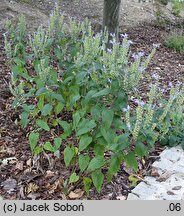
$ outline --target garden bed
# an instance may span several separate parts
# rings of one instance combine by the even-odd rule
[[[86,199],[126,199],[127,195],[135,185],[137,183],[143,179],[144,175],[151,174],[151,165],[154,160],[158,158],[159,153],[165,148],[157,144],[155,149],[149,153],[150,156],[146,159],[139,160],[139,169],[137,174],[134,173],[132,169],[127,169],[123,164],[118,174],[114,176],[110,184],[104,186],[100,194],[97,193],[94,188],[90,192],[89,196],[86,196],[81,185],[76,185],[75,188],[69,188],[69,196],[66,196],[62,187],[65,177],[68,176],[68,171],[61,162],[60,160],[49,154],[49,161],[47,155],[42,155],[38,158],[34,158],[34,163],[33,165],[32,154],[29,147],[27,134],[32,128],[21,129],[19,125],[20,115],[19,111],[16,111],[11,108],[11,105],[13,98],[9,90],[10,74],[10,69],[7,67],[6,60],[4,53],[4,47],[2,33],[5,31],[1,30],[0,45],[1,43],[0,66],[1,75],[0,90],[1,98],[0,109],[1,134],[0,141],[0,159],[3,160],[9,158],[7,165],[5,162],[0,164],[0,181],[1,185],[0,192],[1,196],[5,199]],[[164,29],[149,24],[146,26],[139,26],[135,28],[130,28],[126,31],[129,35],[129,37],[134,43],[132,47],[132,52],[137,51],[144,51],[147,55],[151,51],[153,43],[160,43],[161,45],[151,61],[143,79],[140,85],[139,91],[143,99],[145,98],[151,83],[155,82],[158,78],[160,82],[161,80],[160,87],[165,89],[165,94],[166,96],[172,85],[176,85],[180,82],[183,83],[184,67],[184,61],[183,54],[180,54],[167,48],[163,45],[164,37],[167,33]]]

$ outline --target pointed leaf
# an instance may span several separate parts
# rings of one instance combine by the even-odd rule
[[[36,120],[36,124],[41,128],[47,131],[50,131],[50,129],[48,125],[45,121],[38,119],[40,120]]]
[[[97,156],[93,158],[90,162],[88,167],[88,171],[90,172],[100,168],[104,165],[105,161],[104,163],[104,157],[102,156]]]
[[[104,178],[104,174],[100,171],[102,170],[97,170],[95,171],[91,174],[91,175],[93,183],[95,187],[98,192],[99,194],[100,192],[103,184]]]
[[[52,152],[54,152],[54,149],[51,143],[49,142],[47,142],[43,145],[45,150]]]
[[[137,161],[133,152],[129,152],[125,157],[125,161],[127,166],[133,168],[136,172],[138,169],[138,165]]]
[[[73,114],[73,129],[76,129],[79,122],[81,118],[80,114],[81,113],[77,112]]]
[[[102,114],[102,121],[104,125],[106,128],[110,128],[111,125],[113,120],[114,115],[114,111],[109,109],[103,109]]]
[[[23,128],[26,127],[29,122],[28,116],[29,118],[29,113],[25,112],[24,111],[21,115],[21,124]]]
[[[97,122],[101,116],[101,108],[98,106],[93,106],[91,109],[91,114],[94,120],[95,119]]]
[[[32,153],[35,148],[39,139],[39,133],[37,133],[31,132],[29,136],[29,142],[31,149]]]
[[[136,155],[140,157],[146,156],[148,152],[147,149],[147,148],[143,143],[139,142],[137,144],[136,142],[135,151]]]
[[[55,107],[55,112],[57,116],[62,110],[64,106],[64,104],[60,102],[58,102],[58,103]]]
[[[89,196],[89,191],[91,187],[92,183],[92,180],[90,178],[86,177],[83,178],[84,189]]]
[[[71,148],[68,146],[67,146],[64,151],[64,161],[66,166],[68,167],[75,154],[75,150]]]
[[[87,148],[92,141],[92,137],[91,137],[86,134],[84,135],[80,138],[79,147],[79,151],[82,151]]]
[[[54,147],[55,151],[59,149],[61,145],[62,139],[63,138],[58,137],[54,139]]]
[[[45,104],[42,110],[42,113],[40,113],[44,116],[46,116],[50,114],[53,108],[53,106],[49,104]]]
[[[72,173],[69,180],[69,184],[77,182],[79,180],[79,176],[75,173]]]
[[[86,169],[89,163],[90,159],[91,158],[87,155],[79,155],[79,167],[82,173],[85,169]]]
[[[96,127],[96,124],[94,120],[89,121],[85,119],[85,120],[82,121],[79,125],[77,129],[78,129],[77,134],[77,136],[79,136],[88,132],[95,127]]]
[[[107,177],[108,182],[110,182],[114,174],[115,174],[119,171],[121,163],[121,162],[120,158],[116,155],[115,155],[111,157],[110,162],[110,167],[108,172]]]
[[[59,125],[64,129],[64,133],[62,135],[63,140],[64,139],[71,134],[72,130],[71,124],[65,121],[58,120]]]
[[[110,89],[109,88],[105,88],[107,89],[104,89],[94,94],[92,97],[93,98],[104,96],[109,94],[110,93]]]
[[[36,148],[34,150],[34,155],[36,156],[43,152],[43,150],[40,146],[36,146]]]
[[[39,96],[38,107],[40,111],[41,109],[41,112],[44,106],[44,99],[45,95],[43,94]]]

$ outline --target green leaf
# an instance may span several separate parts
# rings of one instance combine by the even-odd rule
[[[22,107],[24,110],[24,111],[28,113],[34,110],[35,106],[36,105],[30,105],[28,106],[27,104],[23,104]]]
[[[62,135],[63,140],[64,139],[71,134],[72,130],[71,124],[66,122],[67,121],[64,121],[58,120],[59,125],[64,129],[64,133]]]
[[[54,152],[54,149],[51,143],[50,142],[46,142],[43,146],[45,150],[52,152]]]
[[[23,68],[20,66],[13,66],[12,69],[12,73],[15,79],[16,77],[17,79],[17,75],[22,73],[23,72]]]
[[[131,187],[136,187],[138,183],[139,179],[134,176],[135,175],[130,175],[128,178],[128,179],[131,183]]]
[[[139,142],[137,144],[136,142],[135,150],[135,154],[136,152],[137,156],[141,157],[146,156],[148,152],[147,153],[147,148],[143,143]]]
[[[42,113],[40,113],[44,116],[50,115],[51,112],[53,108],[53,106],[49,104],[45,104],[42,110]]]
[[[95,144],[94,148],[94,152],[96,156],[100,155],[98,156],[103,156],[104,154],[105,148],[103,144],[102,146],[102,144],[98,142],[99,143]]]
[[[76,78],[76,84],[82,84],[80,83],[84,82],[84,80],[87,74],[86,72],[79,72],[81,73],[77,73]]]
[[[91,109],[91,114],[94,120],[98,121],[101,116],[101,110],[100,106],[96,105],[97,106],[93,106]]]
[[[84,177],[83,180],[84,188],[85,192],[89,195],[89,191],[91,187],[92,183],[92,180],[90,178],[86,177]]]
[[[43,80],[41,79],[35,78],[35,82],[36,82],[37,89],[44,88],[45,84]]]
[[[110,182],[114,174],[115,174],[119,171],[121,163],[121,162],[120,158],[116,155],[115,155],[111,157],[110,161],[109,165],[110,163],[110,167],[107,175],[107,181]]]
[[[177,139],[178,137],[174,135],[171,134],[171,136],[169,136],[169,146],[171,146],[172,147],[177,145]]]
[[[118,140],[117,141],[118,145],[116,150],[119,151],[123,150],[129,146],[129,142],[128,135],[127,134],[123,134],[117,137]]]
[[[107,131],[103,126],[100,130],[103,137],[106,141],[108,143],[108,147],[111,148],[112,148],[112,146],[114,142],[114,140],[116,136],[115,132],[111,129],[109,128]],[[116,148],[114,145],[113,149]]]
[[[29,135],[29,142],[31,149],[32,153],[35,148],[39,139],[39,133],[31,132]]]
[[[44,99],[45,95],[43,94],[44,95],[40,95],[38,103],[38,106],[39,110],[42,110],[44,106]]]
[[[74,149],[69,147],[70,146],[67,146],[64,151],[64,160],[66,167],[68,167],[73,158],[75,154],[75,150]]]
[[[36,93],[36,96],[44,95],[44,93],[48,92],[48,89],[44,87],[40,88],[39,88]]]
[[[37,121],[36,119],[36,124],[41,128],[47,131],[50,131],[50,129],[48,125],[45,121],[38,119]]]
[[[55,151],[59,149],[61,145],[62,139],[63,138],[58,137],[54,139],[54,149]]]
[[[133,168],[136,172],[138,169],[138,165],[137,161],[133,152],[129,152],[125,157],[125,161],[127,166]]]
[[[125,91],[122,91],[118,92],[118,93],[116,101],[115,99],[114,107],[119,109],[117,109],[118,111],[124,109],[122,108],[126,108],[128,104],[127,105],[128,101],[128,97]]]
[[[73,129],[75,129],[76,131],[77,125],[78,125],[81,118],[81,116],[79,112],[77,112],[73,114]]]
[[[60,102],[59,101],[55,107],[55,112],[57,116],[60,112],[61,112],[64,107],[64,104]]]
[[[67,108],[72,108],[75,104],[80,98],[80,94],[76,93],[77,94],[71,94],[69,98],[68,97],[67,105],[66,103]]]
[[[103,156],[97,156],[93,158],[90,162],[87,170],[90,172],[91,172],[102,167],[104,164],[105,163],[104,158]]]
[[[16,57],[15,59],[14,57],[14,62],[19,66],[23,66],[27,63],[26,62],[18,57]]]
[[[110,93],[110,89],[109,88],[105,88],[107,89],[104,89],[94,94],[92,97],[93,98],[104,96],[109,94]]]
[[[49,73],[52,83],[57,83],[57,71],[54,69],[50,69],[50,73]]]
[[[92,137],[91,137],[86,134],[84,135],[80,138],[79,147],[79,151],[82,151],[87,148],[92,141]]]
[[[25,112],[24,111],[21,115],[21,124],[23,128],[26,127],[29,122],[28,116],[29,118],[29,113]]]
[[[53,98],[59,101],[60,102],[64,103],[65,101],[62,95],[57,93],[49,92],[48,95],[49,96],[52,98]]]
[[[111,125],[113,120],[114,115],[114,111],[109,109],[103,109],[102,114],[102,121],[104,125],[106,128],[110,128]]]
[[[91,158],[87,155],[79,155],[79,167],[82,173],[85,169],[86,169],[89,163],[90,159]]]
[[[88,103],[90,99],[91,99],[94,94],[96,94],[97,91],[95,90],[91,90],[88,92],[87,93],[85,96],[85,103]]]
[[[98,193],[100,193],[103,183],[104,179],[104,174],[100,171],[102,170],[97,170],[95,171],[91,174],[91,175],[93,183]]]
[[[69,184],[77,182],[79,180],[79,176],[74,172],[75,173],[72,173],[69,180]]]
[[[55,48],[54,51],[56,56],[58,60],[61,60],[63,56],[63,54],[60,48]]]
[[[40,146],[36,146],[36,148],[34,150],[34,155],[36,156],[43,152],[43,150]]]
[[[80,124],[79,122],[79,126],[78,126],[76,135],[79,136],[88,132],[95,127],[96,127],[96,124],[94,120],[89,121],[86,119],[84,119]]]
[[[39,108],[37,107],[36,106],[31,114],[34,119],[35,117],[36,116],[37,116],[39,112]]]
[[[111,88],[113,92],[114,94],[114,92],[117,93],[118,92],[120,88],[120,86],[119,82],[120,82],[117,78],[116,80],[112,80],[111,84]]]

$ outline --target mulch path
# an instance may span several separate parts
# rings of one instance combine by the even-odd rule
[[[10,71],[6,63],[4,52],[3,38],[2,34],[3,32],[1,29],[0,33],[0,195],[5,199],[70,199],[74,198],[83,199],[126,199],[127,195],[133,188],[132,182],[130,182],[128,178],[132,173],[132,169],[127,169],[122,165],[121,169],[113,179],[111,183],[104,186],[100,194],[97,193],[94,188],[90,192],[89,196],[87,196],[83,193],[83,189],[80,184],[73,188],[68,188],[67,190],[74,193],[68,196],[63,192],[67,189],[63,187],[63,183],[68,173],[64,166],[62,161],[51,155],[43,155],[39,158],[33,158],[28,143],[27,134],[30,128],[22,130],[19,126],[19,113],[11,108],[11,105],[13,98],[9,90]],[[132,47],[132,51],[144,51],[147,55],[151,51],[153,43],[161,43],[146,72],[146,76],[142,81],[139,89],[144,99],[144,97],[150,86],[150,82],[155,82],[154,73],[158,74],[161,88],[165,88],[166,95],[170,88],[171,84],[176,85],[180,82],[183,83],[184,73],[184,55],[166,48],[163,44],[166,33],[163,29],[150,25],[146,25],[126,30],[129,35],[129,37],[134,43]],[[164,148],[158,144],[154,150],[149,153],[149,157],[139,161],[139,170],[136,177],[141,181],[144,175],[149,175],[151,170],[151,165],[153,162]],[[11,159],[6,164],[2,164],[1,160],[9,158]]]

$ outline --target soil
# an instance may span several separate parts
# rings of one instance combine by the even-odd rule
[[[10,18],[16,21],[18,15],[24,11],[29,21],[30,28],[34,28],[40,23],[47,25],[48,16],[52,8],[52,4],[48,2],[44,4],[40,1],[29,1],[30,4],[35,3],[31,6],[24,0],[15,2],[11,1],[1,0],[0,15],[0,195],[5,199],[75,199],[75,195],[79,199],[126,199],[127,195],[131,190],[134,187],[128,177],[135,174],[138,181],[142,181],[144,175],[151,175],[151,165],[153,161],[159,157],[159,153],[165,148],[158,144],[155,149],[151,151],[148,157],[139,161],[139,170],[136,175],[131,169],[126,169],[123,163],[120,170],[110,183],[104,186],[100,194],[97,193],[93,187],[88,197],[83,193],[83,189],[80,184],[73,188],[68,188],[69,194],[65,193],[66,188],[63,188],[63,183],[68,175],[68,171],[63,166],[63,159],[58,159],[52,155],[43,155],[37,158],[33,157],[29,148],[27,135],[31,128],[22,129],[19,125],[19,112],[12,109],[11,105],[13,98],[9,90],[10,74],[10,70],[6,62],[4,51],[3,35],[4,31],[3,26],[6,18]],[[128,26],[128,21],[126,26],[122,26],[121,31],[128,33],[129,37],[134,43],[131,48],[132,52],[144,51],[146,55],[151,51],[153,44],[161,44],[152,60],[151,61],[139,88],[139,91],[144,99],[147,91],[150,87],[150,84],[156,81],[153,74],[159,75],[160,87],[165,90],[165,96],[170,88],[171,84],[176,85],[184,82],[184,55],[169,49],[164,46],[164,41],[170,30],[181,31],[176,26],[171,29],[156,26],[152,22],[132,26]],[[101,9],[96,10],[97,6],[103,1],[91,0],[80,0],[80,6],[82,6],[82,10],[79,10],[79,7],[73,7],[75,2],[75,6],[79,0],[64,0],[62,1],[64,11],[67,16],[71,15],[81,21],[86,16],[92,20],[97,19],[100,23]],[[6,164],[1,162],[1,160],[9,158]],[[99,14],[99,17],[94,17],[93,14]],[[83,11],[82,15],[80,11]]]
[[[4,25],[4,21],[8,18],[12,18],[16,20],[18,15],[23,14],[26,16],[29,23],[29,27],[33,28],[37,26],[41,23],[46,26],[47,24],[48,17],[50,13],[54,6],[55,2],[59,4],[62,14],[63,12],[67,18],[72,17],[76,19],[81,21],[85,19],[85,18],[89,18],[91,22],[97,25],[101,25],[102,21],[103,9],[103,0],[57,0],[53,1],[47,0],[0,0],[0,29]],[[154,22],[158,18],[156,14],[158,7],[158,5],[155,0],[123,0],[121,4],[120,15],[120,26],[124,26],[133,27],[145,22]],[[165,6],[159,4],[159,7],[162,11],[160,15],[162,19],[165,15],[165,18],[173,22],[174,22],[178,19],[171,13],[171,4],[169,3]],[[184,10],[180,14],[183,19],[184,17]]]

